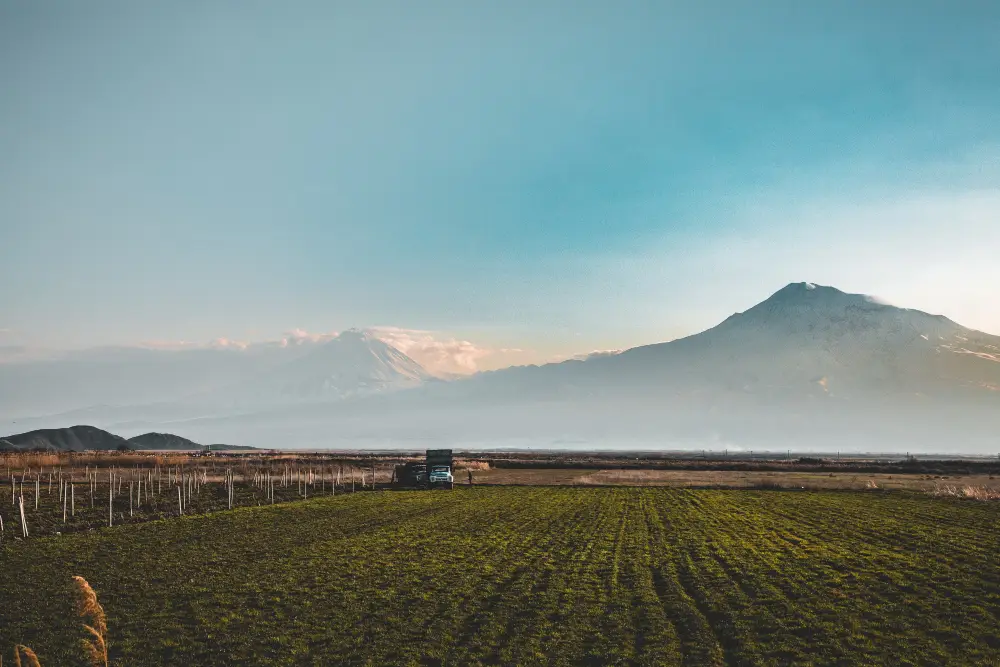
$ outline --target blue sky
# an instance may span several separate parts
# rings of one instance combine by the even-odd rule
[[[0,344],[72,347],[157,340],[270,339],[295,328],[318,333],[356,326],[397,327],[524,353],[483,355],[482,367],[670,339],[705,328],[793,281],[810,280],[949,315],[964,324],[1000,334],[1000,121],[1000,4],[993,2],[426,2],[0,2]]]

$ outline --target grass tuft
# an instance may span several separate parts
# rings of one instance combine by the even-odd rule
[[[21,656],[22,652],[26,661],[26,667],[41,667],[38,657],[31,648],[23,645],[17,645],[15,648],[15,667],[22,667]]]
[[[74,576],[73,579],[77,589],[78,599],[78,613],[85,621],[83,626],[85,631],[91,635],[91,639],[82,639],[82,646],[91,664],[95,667],[107,667],[108,663],[107,636],[107,628],[106,615],[98,600],[95,592],[86,580],[79,576]]]

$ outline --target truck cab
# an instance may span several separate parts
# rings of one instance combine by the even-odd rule
[[[450,466],[442,465],[435,465],[430,467],[429,478],[429,483],[433,486],[444,486],[451,488],[454,482],[453,475]]]

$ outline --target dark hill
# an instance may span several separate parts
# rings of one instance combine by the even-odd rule
[[[202,445],[177,435],[166,433],[149,432],[129,439],[128,441],[133,448],[141,450],[198,450],[202,449]]]
[[[9,450],[22,451],[42,450],[55,451],[117,450],[123,448],[134,448],[123,438],[92,426],[78,425],[72,427],[57,429],[44,429],[8,436],[0,442],[0,448]]]

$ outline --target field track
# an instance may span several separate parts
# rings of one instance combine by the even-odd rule
[[[0,549],[0,650],[9,664],[15,642],[33,647],[45,667],[81,665],[79,620],[74,613],[69,577],[78,573],[91,582],[108,614],[113,665],[412,665],[527,664],[746,665],[911,664],[1000,665],[1000,504],[886,493],[695,490],[643,488],[475,487],[446,492],[374,492],[157,521],[6,545]]]

